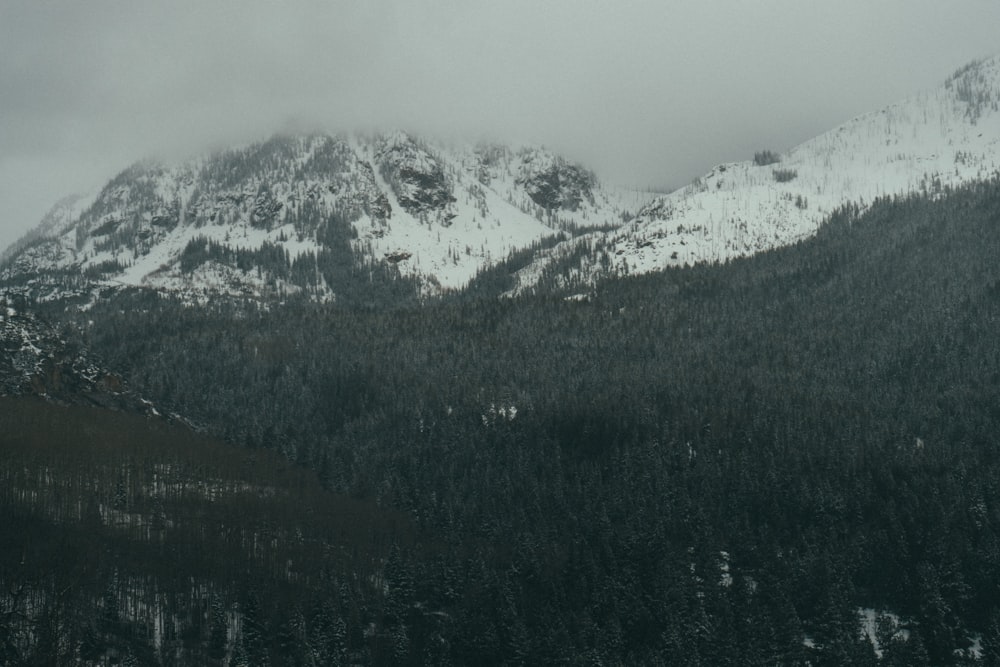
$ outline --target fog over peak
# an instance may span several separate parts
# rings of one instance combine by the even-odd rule
[[[345,130],[396,127],[440,137],[541,143],[591,167],[604,179],[629,186],[679,186],[719,161],[743,159],[764,146],[782,150],[850,118],[937,84],[965,61],[999,51],[1000,3],[984,0],[944,3],[921,0],[847,1],[820,5],[796,0],[598,3],[586,0],[479,2],[452,1],[125,3],[98,1],[83,3],[6,2],[0,27],[0,247],[11,243],[65,193],[97,187],[132,161],[154,154],[173,158],[294,128]]]

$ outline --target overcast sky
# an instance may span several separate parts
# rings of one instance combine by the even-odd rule
[[[1000,53],[1000,3],[996,0],[659,0],[641,1],[401,0],[278,2],[170,2],[0,0],[0,248],[15,240],[65,194],[94,189],[135,160],[157,154],[175,157],[231,142],[260,139],[289,128],[349,129],[394,126],[426,133],[542,143],[595,169],[605,180],[639,186],[680,186],[720,161],[745,159],[761,148],[783,150],[859,114],[940,84],[949,73],[971,59]]]

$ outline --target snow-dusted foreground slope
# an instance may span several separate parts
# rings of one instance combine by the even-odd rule
[[[96,197],[59,208],[8,253],[1,276],[8,282],[35,283],[42,298],[64,293],[67,275],[78,276],[81,290],[97,285],[128,285],[206,294],[263,295],[308,290],[320,299],[336,298],[338,286],[329,284],[330,265],[349,263],[362,266],[383,263],[397,267],[401,274],[419,277],[428,291],[461,287],[486,265],[563,230],[621,225],[625,214],[651,199],[648,195],[603,187],[590,172],[540,148],[485,145],[459,147],[432,144],[399,131],[376,136],[320,135],[285,137],[173,165],[140,162],[113,179]]]
[[[646,205],[629,224],[611,232],[575,238],[548,251],[519,274],[520,290],[534,285],[547,271],[558,271],[560,281],[588,283],[601,276],[651,272],[670,266],[743,256],[794,242],[813,234],[832,211],[850,202],[865,207],[878,197],[917,192],[931,192],[993,175],[1000,167],[1000,56],[968,65],[952,75],[942,87],[854,119],[779,156],[762,150],[755,160],[721,164],[691,184]],[[555,269],[558,260],[574,252],[582,258]],[[589,244],[589,251],[579,254],[579,244]]]

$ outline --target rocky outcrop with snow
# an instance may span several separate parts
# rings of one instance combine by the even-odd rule
[[[0,396],[19,395],[35,395],[70,403],[100,404],[109,407],[126,407],[143,412],[151,411],[151,405],[129,394],[121,378],[105,369],[77,344],[70,342],[50,325],[29,311],[14,307],[0,294]]]

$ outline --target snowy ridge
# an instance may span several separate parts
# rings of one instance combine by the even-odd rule
[[[143,286],[206,298],[213,294],[260,296],[305,292],[320,300],[335,299],[338,289],[325,265],[352,263],[360,268],[382,264],[419,279],[427,292],[460,288],[486,266],[559,231],[618,226],[648,195],[603,187],[590,172],[536,147],[434,144],[399,131],[380,135],[316,135],[284,137],[172,165],[149,162],[134,164],[110,182],[97,196],[53,213],[6,257],[0,276],[6,283],[28,285],[36,298],[60,298],[75,288],[79,295],[105,285]]]
[[[97,192],[81,195],[70,195],[57,202],[46,214],[38,225],[29,231],[21,238],[0,253],[0,263],[4,263],[11,257],[18,253],[28,246],[42,239],[59,237],[88,208],[94,203]]]
[[[534,263],[520,272],[518,292],[528,289],[555,270],[557,285],[591,284],[602,276],[651,272],[672,266],[744,256],[794,242],[812,235],[833,210],[851,202],[863,208],[879,197],[919,192],[933,193],[971,181],[988,178],[1000,169],[1000,57],[968,64],[952,75],[942,87],[856,118],[779,156],[764,150],[754,160],[721,164],[682,189],[648,203],[629,224],[610,232],[575,238],[540,255]],[[587,243],[588,252],[579,251]]]

